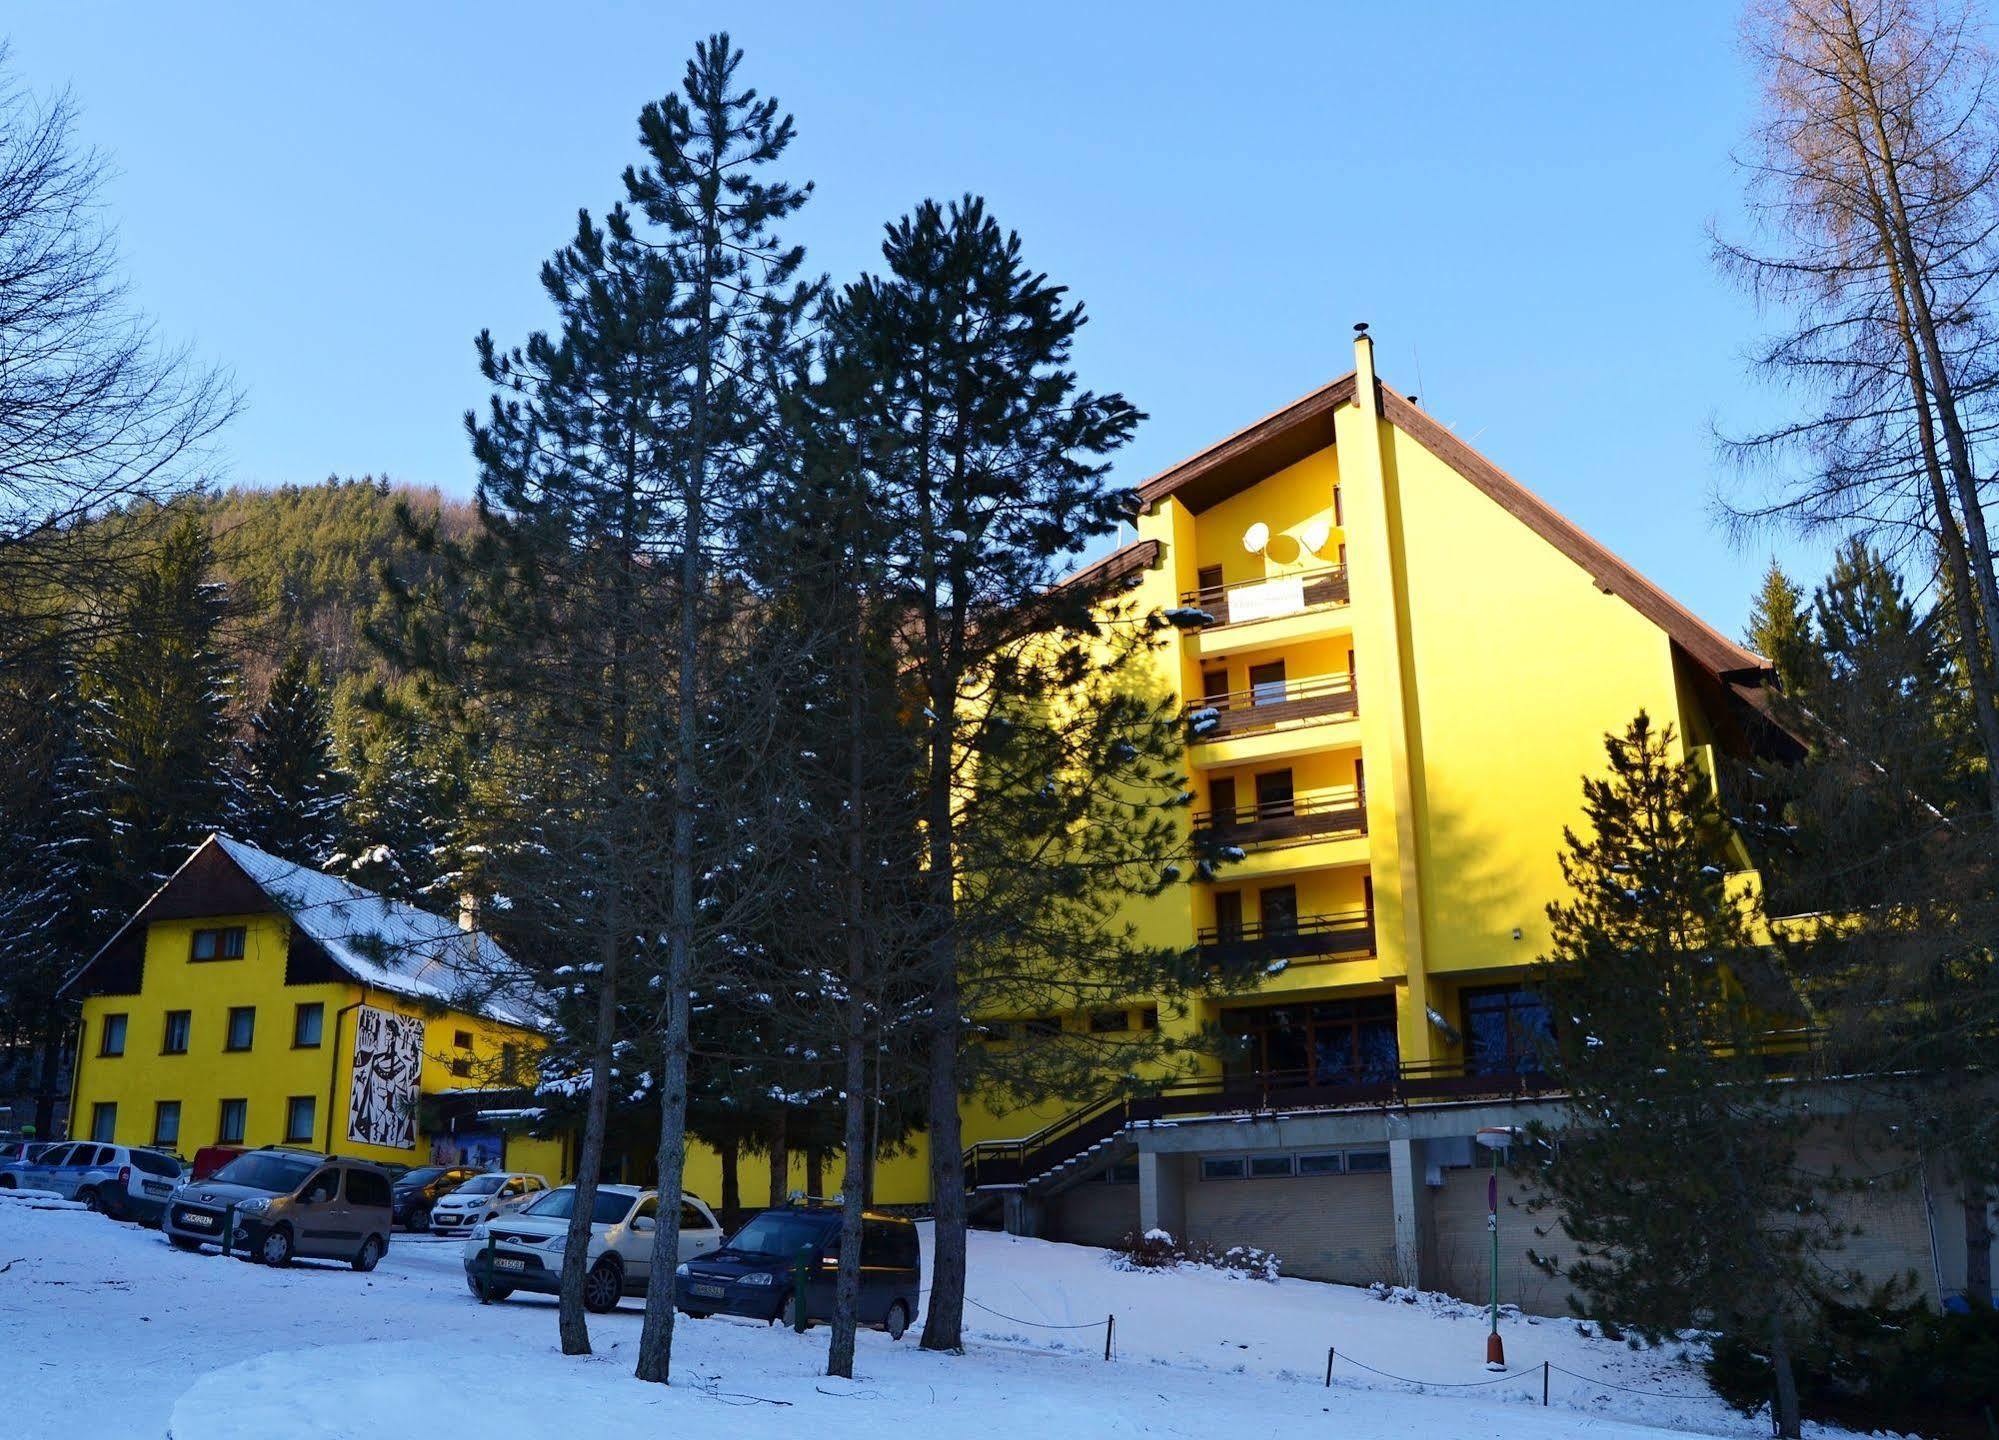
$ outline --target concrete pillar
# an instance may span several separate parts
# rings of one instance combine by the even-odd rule
[[[1428,1200],[1423,1171],[1425,1157],[1422,1143],[1409,1137],[1406,1119],[1392,1115],[1388,1120],[1388,1139],[1397,1283],[1414,1288],[1421,1284],[1422,1262],[1423,1210]]]
[[[1184,1238],[1185,1222],[1184,1191],[1181,1172],[1182,1159],[1175,1155],[1141,1151],[1137,1157],[1139,1180],[1139,1212],[1141,1233],[1155,1229],[1165,1230],[1177,1237]]]
[[[1003,1226],[1007,1234],[1031,1238],[1040,1237],[1043,1228],[1044,1210],[1043,1201],[1017,1190],[1007,1192],[1003,1199]]]

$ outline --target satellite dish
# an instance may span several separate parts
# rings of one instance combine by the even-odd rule
[[[1243,533],[1243,546],[1249,553],[1260,554],[1266,549],[1270,536],[1269,528],[1264,522],[1255,522]]]
[[[1330,541],[1331,527],[1325,519],[1320,518],[1309,522],[1301,533],[1300,540],[1305,548],[1315,553],[1322,552]]]

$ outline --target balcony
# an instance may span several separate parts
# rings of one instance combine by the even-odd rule
[[[1341,673],[1290,681],[1274,681],[1243,691],[1207,696],[1187,713],[1195,743],[1220,741],[1323,720],[1345,718],[1357,714],[1357,697],[1353,677]]]
[[[1251,623],[1349,603],[1349,584],[1345,566],[1338,565],[1186,592],[1180,597],[1183,607],[1200,610],[1213,617],[1209,628]]]
[[[1301,843],[1323,838],[1366,834],[1365,798],[1355,787],[1340,787],[1265,800],[1251,806],[1197,813],[1192,821],[1196,847],[1259,847]]]
[[[1243,923],[1230,927],[1205,927],[1197,933],[1197,950],[1203,961],[1217,968],[1236,969],[1266,967],[1280,961],[1325,959],[1335,957],[1362,957],[1372,953],[1376,944],[1372,911],[1359,909],[1341,913],[1304,916],[1287,922],[1272,924]]]

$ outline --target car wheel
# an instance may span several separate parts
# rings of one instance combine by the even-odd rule
[[[9,1189],[16,1188],[16,1178],[11,1174],[0,1175],[0,1188]]]
[[[99,1191],[92,1189],[87,1189],[80,1192],[79,1198],[87,1210],[93,1213],[103,1213],[105,1207]]]
[[[427,1208],[421,1208],[412,1214],[409,1223],[409,1228],[414,1231],[425,1232],[431,1228],[431,1211]]]
[[[513,1292],[514,1287],[496,1282],[487,1285],[478,1274],[467,1274],[467,1286],[474,1296],[484,1301],[499,1302],[506,1300]]]
[[[357,1271],[365,1273],[373,1271],[383,1254],[383,1245],[379,1238],[370,1235],[352,1261],[352,1267]]]
[[[583,1298],[586,1309],[593,1313],[606,1313],[616,1308],[623,1295],[623,1266],[615,1256],[606,1255],[593,1265],[585,1277]]]
[[[96,1194],[96,1203],[93,1207],[113,1220],[122,1221],[128,1218],[127,1196],[122,1188],[103,1187]]]
[[[906,1332],[910,1321],[909,1311],[905,1302],[897,1299],[889,1308],[884,1319],[883,1328],[892,1340],[899,1341]]]
[[[267,1233],[255,1255],[262,1263],[275,1267],[289,1266],[293,1258],[293,1241],[289,1228],[279,1225]]]
[[[175,1235],[168,1235],[169,1241],[176,1248],[183,1251],[194,1252],[199,1252],[203,1243],[197,1239]]]

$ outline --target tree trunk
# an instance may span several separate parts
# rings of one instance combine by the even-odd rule
[[[843,881],[846,983],[845,988],[843,1174],[841,1193],[841,1227],[832,1332],[829,1344],[827,1374],[852,1379],[859,1306],[867,1137],[866,1068],[870,991],[867,985],[867,933],[864,925],[866,848],[862,831],[868,811],[863,746],[863,654],[859,635],[854,635],[848,659],[848,771],[844,814],[845,848]]]
[[[619,945],[614,936],[601,943],[597,1014],[591,1054],[591,1078],[583,1135],[575,1179],[575,1202],[566,1230],[559,1289],[558,1319],[561,1348],[565,1355],[588,1355],[591,1351],[582,1293],[590,1238],[590,1219],[602,1161],[607,1120],[616,1025],[616,997]]]
[[[789,1172],[790,1160],[787,1137],[788,1109],[781,1101],[774,1111],[769,1146],[770,1177],[767,1203],[772,1207],[781,1207],[789,1201]]]
[[[1992,1266],[1992,1238],[1988,1209],[1990,1196],[1985,1186],[1965,1181],[1963,1200],[1966,1269],[1965,1296],[1976,1305],[1989,1309],[1993,1301]]]
[[[805,1179],[806,1193],[815,1199],[823,1198],[825,1193],[824,1178],[824,1153],[814,1147],[806,1152],[806,1175]]]
[[[43,1028],[35,1104],[34,1133],[37,1138],[45,1140],[54,1138],[55,1111],[60,1093],[63,1049],[68,1028],[60,1012],[52,1012]],[[74,1130],[77,1117],[69,1116],[69,1130]]]
[[[1774,1386],[1774,1419],[1778,1435],[1786,1440],[1798,1440],[1801,1434],[1801,1419],[1799,1398],[1789,1342],[1786,1318],[1780,1304],[1771,1314],[1771,1356]]]
[[[741,1201],[739,1166],[740,1145],[734,1137],[729,1137],[718,1149],[721,1171],[721,1192],[722,1224],[732,1231],[738,1223],[742,1208]]]

